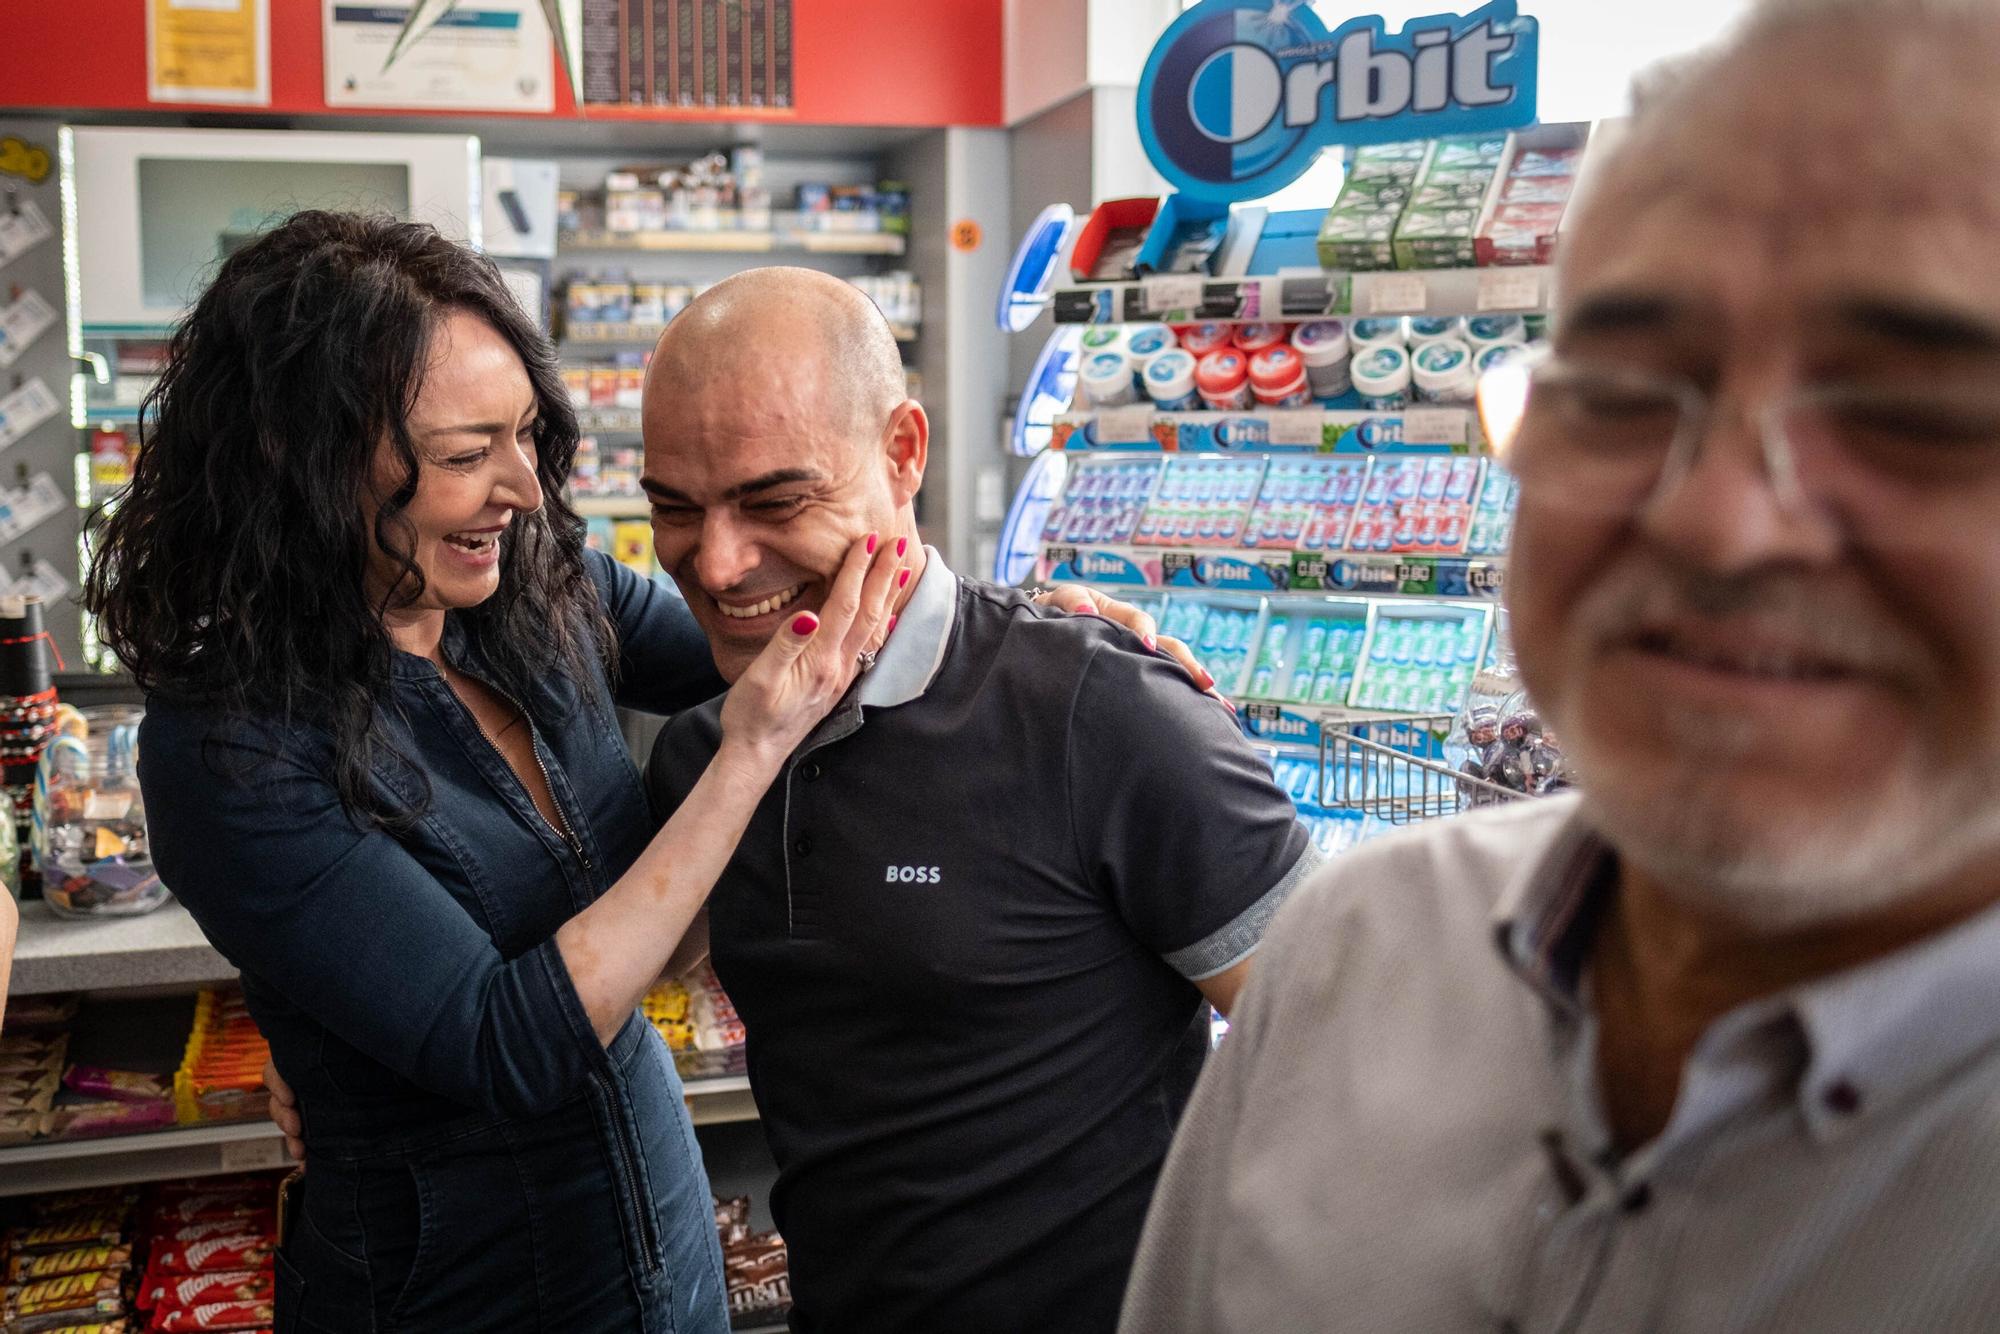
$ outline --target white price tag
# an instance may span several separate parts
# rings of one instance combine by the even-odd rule
[[[1153,438],[1152,433],[1153,409],[1146,405],[1113,408],[1100,411],[1097,418],[1096,436],[1099,444],[1149,443]]]
[[[1324,415],[1316,410],[1303,411],[1282,411],[1270,413],[1267,419],[1269,444],[1276,446],[1303,446],[1320,447],[1324,438]]]
[[[59,401],[38,376],[0,399],[0,450],[10,446],[31,430],[54,415],[60,408]]]
[[[227,1142],[218,1146],[218,1164],[221,1172],[229,1173],[281,1168],[292,1166],[286,1156],[284,1142],[274,1127],[269,1138],[264,1138]]]
[[[54,234],[54,230],[46,216],[34,201],[21,202],[17,211],[0,216],[0,267],[4,265]]]
[[[30,573],[13,581],[12,592],[15,597],[37,597],[45,604],[52,604],[68,596],[72,588],[70,581],[60,570],[47,560],[38,558],[34,562]]]
[[[1193,312],[1199,309],[1203,300],[1205,277],[1198,274],[1162,274],[1147,276],[1141,280],[1142,303],[1149,312],[1159,314],[1174,312]]]
[[[1539,269],[1499,267],[1482,270],[1478,283],[1477,307],[1480,312],[1499,311],[1532,311],[1542,307],[1543,272]]]
[[[0,546],[15,541],[72,502],[47,473],[37,476],[27,487],[0,492]]]
[[[1376,276],[1369,280],[1370,294],[1370,313],[1375,315],[1416,314],[1425,312],[1429,306],[1428,283],[1422,274],[1386,274]]]
[[[1407,444],[1460,445],[1466,443],[1468,436],[1469,412],[1456,409],[1433,408],[1408,411],[1403,416],[1402,439]]]
[[[28,288],[18,300],[0,311],[0,368],[11,366],[18,358],[58,317],[56,309],[36,291]]]

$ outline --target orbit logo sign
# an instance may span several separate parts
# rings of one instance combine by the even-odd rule
[[[1392,37],[1379,16],[1355,18],[1330,33],[1303,0],[1204,0],[1171,24],[1149,57],[1137,93],[1141,141],[1158,170],[1185,195],[1220,202],[1262,197],[1297,178],[1326,147],[1482,133],[1529,125],[1535,120],[1538,34],[1536,19],[1518,15],[1515,0],[1496,0],[1466,15],[1443,14],[1413,20]]]

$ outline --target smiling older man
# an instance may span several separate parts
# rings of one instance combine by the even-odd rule
[[[1584,774],[1586,794],[1451,821],[1371,846],[1328,869],[1279,918],[1224,1050],[1205,1075],[1161,1182],[1123,1319],[1128,1331],[1956,1331],[2000,1328],[2000,682],[2000,47],[2000,5],[1911,0],[1766,5],[1734,40],[1651,96],[1565,240],[1553,354],[1521,372],[1524,412],[1508,453],[1523,486],[1509,597],[1524,675]]]

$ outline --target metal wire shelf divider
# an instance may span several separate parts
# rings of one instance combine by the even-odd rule
[[[1526,794],[1457,771],[1445,760],[1444,741],[1456,720],[1449,714],[1409,714],[1326,722],[1321,729],[1319,780],[1321,808],[1359,812],[1398,826],[1456,813],[1462,810],[1526,799]]]

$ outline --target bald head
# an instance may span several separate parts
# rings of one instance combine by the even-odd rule
[[[742,392],[775,376],[811,383],[811,406],[828,420],[847,423],[856,433],[875,434],[904,397],[905,381],[899,350],[889,324],[870,299],[851,284],[818,270],[774,265],[745,271],[707,289],[671,323],[658,343],[647,379],[648,413],[656,396],[680,397],[709,390]]]

